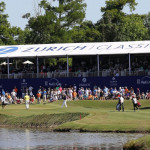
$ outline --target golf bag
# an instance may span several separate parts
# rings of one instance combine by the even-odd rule
[[[120,111],[121,109],[121,104],[119,102],[116,106],[116,110]]]

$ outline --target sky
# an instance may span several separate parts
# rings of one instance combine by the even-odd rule
[[[5,14],[8,14],[9,17],[8,20],[10,22],[11,26],[15,26],[20,27],[23,29],[25,28],[25,26],[28,22],[28,20],[27,19],[23,19],[22,16],[27,13],[31,13],[31,15],[34,15],[35,13],[35,7],[40,0],[0,0],[5,2],[6,6]],[[102,13],[100,12],[100,8],[103,7],[105,7],[105,0],[85,0],[85,2],[87,5],[86,13],[86,17],[85,20],[90,20],[94,23],[95,23],[102,18]],[[136,10],[132,13],[144,14],[148,14],[146,13],[150,12],[150,0],[137,0],[135,1],[139,4],[136,6]],[[129,11],[129,9],[125,9],[126,14],[127,13],[131,13]],[[47,1],[51,1],[53,0],[49,0]]]

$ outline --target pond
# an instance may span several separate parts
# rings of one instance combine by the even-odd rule
[[[123,145],[128,141],[134,139],[141,137],[144,134],[119,133],[87,133],[69,132],[65,133],[59,132],[52,132],[43,130],[29,129],[22,129],[4,128],[0,128],[0,150],[29,150],[81,150],[122,150]]]

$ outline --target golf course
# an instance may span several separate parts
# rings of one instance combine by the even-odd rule
[[[82,132],[116,132],[121,133],[119,132],[128,133],[150,133],[150,100],[138,100],[142,105],[139,111],[133,112],[133,105],[131,100],[125,100],[124,104],[125,110],[124,112],[120,111],[120,112],[116,110],[116,105],[118,101],[116,100],[107,100],[103,101],[95,100],[86,100],[68,101],[67,103],[68,107],[61,107],[63,101],[59,100],[51,103],[30,104],[30,108],[26,111],[25,104],[15,104],[7,105],[4,109],[0,109],[0,127],[15,127],[38,128],[46,128],[50,130],[57,131],[61,131],[63,132],[75,130]],[[130,143],[131,148],[136,142],[140,143],[139,141]],[[148,143],[150,143],[150,138],[147,136]]]

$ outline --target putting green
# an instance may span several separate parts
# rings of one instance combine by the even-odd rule
[[[4,110],[0,109],[0,125],[13,125],[17,124],[19,126],[26,126],[30,127],[35,126],[43,126],[47,127],[51,126],[55,127],[55,130],[72,130],[70,129],[77,130],[87,131],[102,132],[106,131],[117,132],[150,132],[150,100],[139,100],[142,105],[139,111],[133,112],[133,105],[131,100],[125,100],[124,106],[125,110],[124,112],[120,111],[120,112],[116,111],[116,107],[117,101],[115,100],[108,100],[104,101],[92,100],[68,101],[67,103],[68,107],[61,107],[63,101],[61,100],[56,102],[44,104],[31,104],[29,110],[25,110],[25,104],[21,104],[11,105],[6,106]],[[53,120],[49,118],[53,118],[54,122]]]

